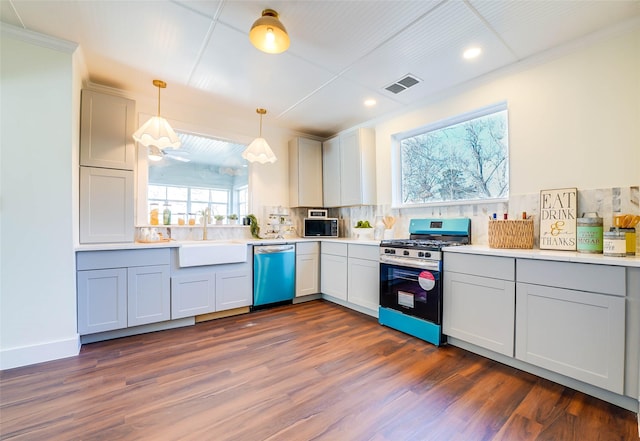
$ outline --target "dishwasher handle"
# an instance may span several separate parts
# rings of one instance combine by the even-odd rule
[[[254,254],[265,254],[282,253],[295,252],[295,245],[291,244],[286,245],[264,245],[254,246]]]

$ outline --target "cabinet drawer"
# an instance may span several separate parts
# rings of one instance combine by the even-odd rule
[[[515,258],[467,254],[444,252],[443,264],[445,275],[448,271],[484,277],[513,281],[515,279]]]
[[[155,265],[168,265],[170,262],[170,248],[161,248],[159,249],[121,250],[95,251],[77,252],[77,270],[83,270],[140,266]]]
[[[626,287],[625,274],[625,267],[590,264],[524,259],[517,259],[517,276],[518,282],[572,289],[621,296],[625,296]]]
[[[316,254],[318,253],[320,249],[319,242],[300,242],[296,244],[296,252],[298,255],[311,254]]]
[[[379,261],[379,246],[350,244],[348,246],[348,256],[351,258],[355,258],[375,261]]]
[[[347,244],[343,243],[326,242],[322,242],[321,247],[321,251],[323,254],[327,254],[341,256],[347,257],[348,253],[348,248]]]

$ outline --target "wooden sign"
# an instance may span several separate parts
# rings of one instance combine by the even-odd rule
[[[577,188],[568,188],[564,189],[542,190],[540,193],[540,249],[567,250],[576,250],[577,194]]]

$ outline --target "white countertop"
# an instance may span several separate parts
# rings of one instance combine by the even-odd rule
[[[640,267],[640,256],[615,257],[605,256],[602,254],[581,253],[573,251],[562,251],[531,249],[498,249],[480,245],[467,245],[463,246],[449,247],[444,248],[444,252],[450,252],[470,254],[477,254],[506,257],[571,262],[596,264],[631,267]]]
[[[194,243],[194,241],[176,241],[172,240],[168,242],[148,243],[131,242],[125,243],[91,244],[83,244],[75,247],[75,251],[81,252],[86,251],[130,250],[135,249],[164,248],[172,248],[179,247],[184,243]],[[295,238],[273,239],[255,239],[227,239],[234,242],[244,242],[248,245],[270,245],[290,243],[305,242],[332,241],[344,243],[379,246],[380,240],[361,240],[346,238]],[[215,240],[210,241],[215,243]]]

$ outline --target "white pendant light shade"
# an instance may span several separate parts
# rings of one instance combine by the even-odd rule
[[[157,115],[151,118],[138,129],[133,135],[133,139],[140,144],[146,147],[154,146],[160,150],[167,148],[172,148],[176,149],[180,147],[181,142],[177,135],[166,120],[160,116],[160,89],[166,88],[166,82],[159,80],[153,80],[153,85],[158,87],[158,104]]]
[[[262,164],[269,163],[274,163],[277,159],[267,142],[264,138],[260,137],[253,140],[246,150],[242,153],[242,157],[250,162],[258,162]]]
[[[262,118],[267,112],[265,109],[259,108],[255,110],[260,116],[260,120],[259,137],[252,141],[247,148],[243,151],[242,156],[245,159],[250,162],[258,162],[262,164],[269,163],[274,163],[277,159],[267,142],[262,136]]]
[[[181,142],[174,131],[166,120],[158,115],[151,118],[136,131],[133,135],[135,141],[145,146],[155,146],[162,150],[166,148],[180,148]]]
[[[266,9],[262,11],[262,16],[253,23],[249,34],[249,38],[252,44],[261,51],[272,54],[276,54],[281,53],[287,50],[290,44],[290,40],[284,25],[279,21],[277,12],[271,9]]]

